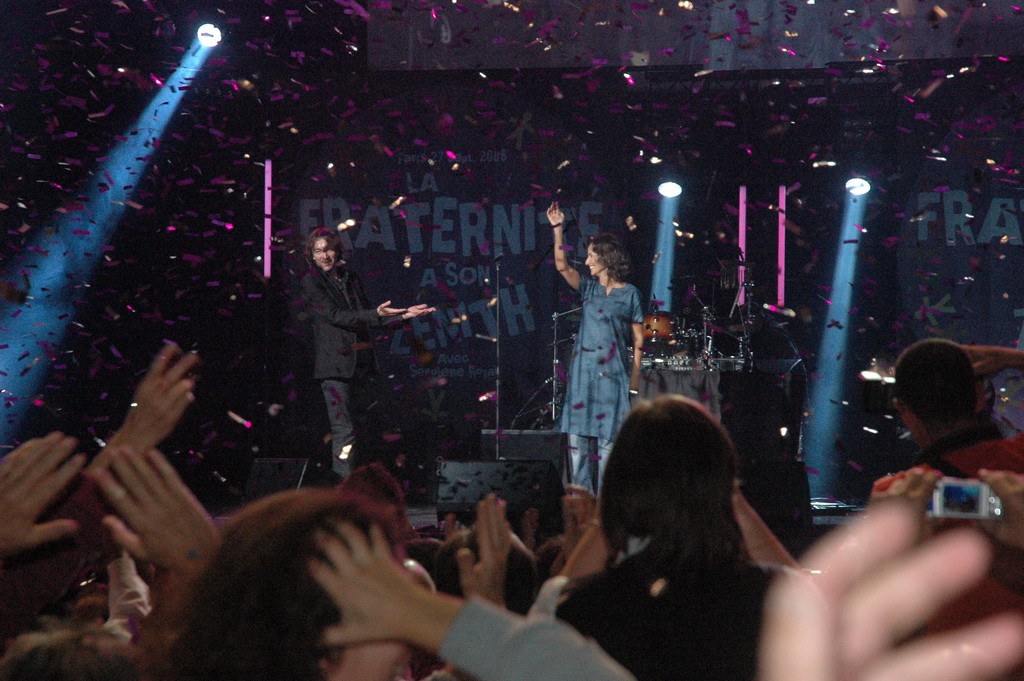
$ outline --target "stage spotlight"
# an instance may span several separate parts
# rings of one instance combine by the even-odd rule
[[[678,197],[682,192],[682,186],[673,181],[667,181],[659,184],[658,191],[663,197],[670,198]]]
[[[855,177],[848,180],[845,186],[847,191],[854,196],[860,196],[868,193],[871,189],[871,185],[866,179],[859,177]]]
[[[212,24],[208,23],[200,26],[197,32],[197,38],[201,46],[209,48],[218,45],[222,37],[221,30]]]

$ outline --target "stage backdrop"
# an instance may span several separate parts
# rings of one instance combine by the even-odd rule
[[[1020,86],[987,100],[951,124],[940,148],[933,149],[922,166],[916,185],[905,206],[898,255],[904,313],[920,339],[938,335],[960,342],[1019,347],[1024,337],[1024,253],[1020,218],[1024,203],[1021,192],[1020,163],[1024,150],[1020,113],[1024,91]],[[1011,430],[1024,430],[1024,380],[1019,372],[1006,372],[994,378],[994,406],[997,419]]]
[[[607,174],[590,155],[585,144],[556,120],[496,86],[493,90],[421,90],[383,101],[369,110],[358,110],[316,153],[305,180],[294,197],[293,217],[302,237],[317,226],[338,229],[348,254],[348,267],[361,274],[372,305],[389,299],[401,306],[424,302],[438,308],[435,314],[412,321],[407,328],[380,334],[376,340],[377,355],[389,375],[390,395],[382,406],[386,430],[397,440],[415,424],[445,426],[458,440],[471,439],[481,427],[494,428],[497,355],[501,363],[501,427],[510,427],[517,412],[552,374],[552,312],[574,308],[576,299],[553,268],[551,231],[544,211],[556,194],[573,223],[567,236],[572,257],[585,253],[583,237],[601,230],[624,231],[626,222]],[[562,324],[564,335],[576,332]]]

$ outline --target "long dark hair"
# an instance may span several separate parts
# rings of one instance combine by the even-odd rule
[[[647,547],[631,559],[640,571],[653,579],[663,575],[735,567],[749,560],[733,513],[731,500],[736,468],[736,452],[729,435],[718,421],[699,404],[683,397],[663,395],[650,402],[643,402],[632,411],[620,430],[608,462],[601,492],[601,524],[614,552],[627,551],[629,537],[648,539]]]
[[[626,283],[631,275],[632,267],[630,258],[617,237],[610,233],[599,233],[591,238],[589,245],[593,247],[594,252],[598,257],[603,265],[608,269],[608,273],[615,281]]]
[[[379,524],[390,539],[395,536],[393,527],[382,510],[363,497],[324,490],[298,490],[276,494],[245,507],[226,527],[221,545],[190,590],[156,619],[154,628],[145,639],[155,661],[152,678],[168,681],[278,681],[318,681],[323,677],[318,663],[330,653],[320,644],[324,628],[340,620],[339,610],[308,572],[308,560],[319,553],[315,540],[317,530],[331,532],[334,519],[350,522],[367,531],[371,524]]]

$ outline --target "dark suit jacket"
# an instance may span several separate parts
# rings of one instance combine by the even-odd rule
[[[342,286],[347,286],[353,300],[349,300],[327,279],[329,275],[318,269],[310,269],[303,277],[301,282],[302,296],[312,317],[315,351],[314,379],[350,378],[355,374],[357,362],[357,349],[361,343],[365,343],[372,354],[372,341],[369,334],[370,327],[383,327],[395,317],[380,318],[375,309],[368,304],[360,279],[356,274],[342,267],[337,267]]]

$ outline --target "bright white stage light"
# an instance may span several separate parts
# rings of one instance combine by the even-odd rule
[[[220,43],[222,36],[220,29],[214,25],[208,23],[199,27],[197,33],[197,37],[201,45],[208,48],[213,47]]]
[[[672,181],[668,181],[660,184],[658,190],[663,197],[670,198],[676,197],[680,195],[682,190],[681,186],[677,183]]]
[[[870,183],[864,178],[855,177],[850,179],[846,183],[846,189],[852,196],[860,196],[868,193],[871,189]]]

